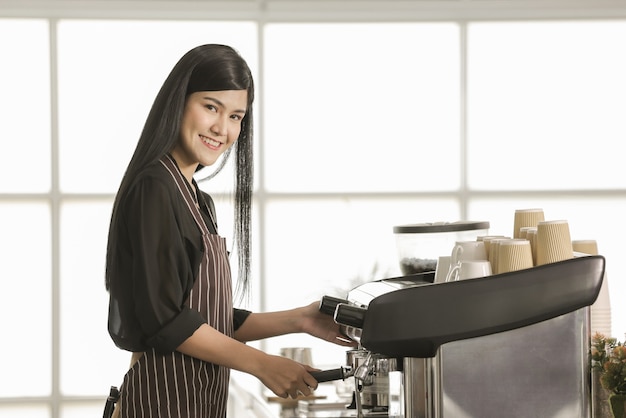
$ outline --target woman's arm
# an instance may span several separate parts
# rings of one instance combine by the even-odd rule
[[[343,346],[356,346],[357,344],[351,341],[341,333],[339,325],[334,322],[332,316],[319,312],[319,302],[314,302],[309,305],[289,310],[265,313],[251,313],[235,333],[235,339],[245,342],[293,333],[306,333],[324,340]]]
[[[295,398],[300,393],[308,395],[312,389],[317,388],[317,381],[307,372],[315,369],[280,356],[270,355],[243,343],[244,342],[292,333],[305,333],[339,345],[353,347],[358,345],[341,334],[339,325],[334,322],[332,316],[319,312],[319,303],[315,302],[309,305],[289,310],[266,313],[251,313],[235,333],[235,339],[230,338],[206,324],[202,325],[176,349],[179,351],[202,360],[254,375],[267,387],[278,396]]]
[[[317,382],[308,372],[311,368],[286,358],[267,354],[223,334],[206,324],[203,324],[177,348],[178,351],[202,360],[251,374],[258,378],[262,383],[278,396],[284,398],[288,396],[295,398],[300,394],[309,395],[312,389],[317,388]]]

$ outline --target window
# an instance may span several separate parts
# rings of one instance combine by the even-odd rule
[[[621,172],[622,162],[621,152],[608,152],[626,135],[626,127],[619,116],[626,107],[623,99],[626,95],[626,57],[619,52],[626,37],[626,21],[585,22],[537,22],[471,23],[468,28],[468,180],[470,189],[489,190],[606,190],[625,189],[626,179]]]
[[[387,22],[356,18],[340,22],[328,8],[319,9],[317,21],[306,22],[297,11],[278,13],[242,2],[238,6],[218,6],[209,21],[200,11],[182,8],[170,17],[157,10],[131,13],[137,20],[121,19],[124,10],[71,14],[58,10],[55,15],[0,19],[0,110],[5,158],[0,166],[0,314],[11,341],[3,347],[0,415],[35,418],[66,418],[98,415],[110,385],[119,385],[130,356],[114,347],[106,331],[108,297],[104,289],[104,259],[111,204],[153,99],[174,62],[192,46],[212,42],[231,44],[243,54],[255,74],[257,167],[254,221],[254,288],[251,309],[278,310],[309,303],[326,294],[340,296],[360,282],[400,274],[392,229],[397,224],[465,219],[490,221],[492,233],[511,234],[514,209],[542,206],[548,218],[569,220],[573,239],[596,239],[607,262],[612,297],[626,291],[619,278],[622,231],[617,223],[626,209],[626,187],[620,152],[625,135],[626,60],[622,51],[626,35],[626,20],[509,19],[496,13],[469,21],[464,13],[427,22],[420,13],[386,10]],[[272,338],[259,346],[276,354],[282,346],[312,346],[315,365],[336,367],[344,358],[345,350],[301,335]],[[222,175],[200,186],[215,196],[222,232],[231,241],[230,175]],[[612,305],[614,336],[626,332],[626,311],[617,302]],[[463,1],[465,7],[480,15],[479,9]],[[22,347],[36,347],[37,357]]]
[[[50,97],[50,64],[48,42],[48,24],[47,20],[33,19],[16,20],[12,19],[0,19],[0,54],[2,58],[2,67],[0,81],[0,112],[3,128],[3,150],[6,155],[15,158],[5,158],[0,166],[0,175],[3,180],[0,184],[0,193],[35,193],[50,192],[51,139],[50,126],[51,120]],[[18,156],[27,156],[28,167],[24,167],[24,159]],[[16,172],[22,173],[19,180],[14,177]],[[4,42],[9,38],[13,42]]]
[[[44,20],[34,19],[16,20],[0,18],[0,53],[3,62],[0,72],[0,113],[2,120],[3,161],[0,165],[0,243],[0,313],[4,335],[3,354],[0,364],[3,376],[0,388],[3,397],[49,396],[51,392],[52,363],[49,355],[52,351],[52,299],[53,289],[51,204],[40,194],[49,192],[51,155],[50,136],[50,98],[48,34],[48,23]],[[0,410],[14,416],[48,416],[45,408],[17,403]],[[3,42],[12,38],[15,42]],[[31,378],[35,372],[38,379]]]
[[[458,190],[460,174],[459,160],[460,64],[459,25],[452,23],[377,24],[268,24],[265,28],[264,114],[265,118],[264,142],[266,163],[264,167],[265,183],[268,191],[295,192],[396,192]]]

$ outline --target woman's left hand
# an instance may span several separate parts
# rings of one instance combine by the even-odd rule
[[[341,332],[340,325],[336,323],[331,315],[325,314],[319,311],[319,302],[314,302],[301,308],[303,313],[302,322],[302,331],[311,335],[338,345],[349,347],[356,347],[358,343],[351,340]]]

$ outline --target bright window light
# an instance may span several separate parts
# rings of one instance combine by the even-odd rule
[[[468,181],[471,188],[486,190],[613,189],[626,187],[623,152],[618,151],[626,136],[624,117],[626,113],[626,56],[623,52],[626,35],[626,21],[608,22],[535,22],[471,23],[468,29]]]
[[[397,24],[270,24],[265,29],[264,115],[265,177],[267,190],[284,192],[345,191],[398,191],[451,190],[459,187],[459,112],[460,108],[459,71],[459,29],[457,24]]]
[[[0,19],[0,57],[2,64],[0,68],[0,135],[4,157],[0,166],[0,193],[36,193],[49,191],[51,182],[50,169],[51,138],[50,131],[50,87],[49,28],[47,20],[31,19]]]
[[[51,236],[50,209],[47,202],[0,202],[0,278],[0,316],[2,320],[2,331],[5,336],[0,359],[0,368],[2,375],[0,382],[0,393],[2,397],[19,396],[48,396],[51,392],[51,359],[52,311]],[[0,408],[0,416],[18,416],[16,415],[4,415]]]

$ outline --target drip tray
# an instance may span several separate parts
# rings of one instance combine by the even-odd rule
[[[305,400],[298,401],[298,406],[294,418],[299,418],[346,417],[357,417],[357,413],[355,409],[346,409],[350,402],[339,402],[317,401],[313,400],[309,401]],[[389,416],[387,411],[381,412],[365,410],[362,416],[365,417],[387,418]]]

